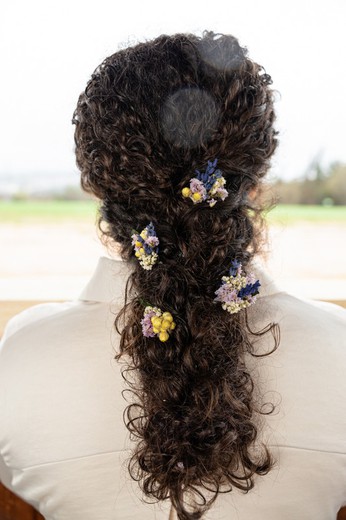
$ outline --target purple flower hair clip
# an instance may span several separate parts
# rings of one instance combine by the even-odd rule
[[[260,281],[256,279],[254,273],[246,274],[242,272],[242,265],[239,261],[233,260],[229,272],[229,276],[222,276],[222,283],[215,293],[217,296],[214,301],[222,302],[222,308],[232,314],[236,313],[245,308],[246,308],[255,303],[257,294],[259,294]]]
[[[196,176],[190,179],[190,186],[183,188],[182,193],[183,197],[191,199],[195,204],[205,201],[208,202],[209,206],[213,207],[218,200],[224,200],[228,196],[228,192],[225,188],[226,181],[221,172],[217,167],[218,158],[213,161],[209,161],[206,169],[204,173],[197,170],[195,170]]]
[[[132,240],[132,245],[134,246],[135,254],[139,261],[141,266],[146,270],[151,270],[153,266],[158,260],[158,250],[159,240],[156,234],[154,226],[151,221],[140,233],[134,231],[131,236]]]

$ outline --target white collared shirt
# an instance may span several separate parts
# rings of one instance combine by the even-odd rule
[[[126,467],[132,447],[122,416],[126,404],[121,394],[124,386],[119,363],[113,359],[118,349],[119,338],[113,326],[115,316],[123,304],[124,289],[129,269],[126,263],[102,257],[93,276],[77,301],[45,304],[32,307],[10,320],[0,345],[0,479],[4,485],[31,504],[49,520],[122,520],[134,518],[168,520],[170,512],[169,500],[156,506],[143,503],[137,482],[131,480]],[[256,478],[255,488],[246,495],[236,491],[219,497],[205,519],[266,520],[335,520],[337,511],[346,503],[346,311],[334,305],[301,300],[279,290],[264,272],[258,274],[262,284],[260,296],[252,312],[253,327],[261,328],[271,321],[279,322],[282,342],[276,352],[265,358],[249,357],[247,361],[259,394],[276,405],[275,413],[262,418],[261,436],[276,459],[276,466],[267,476]],[[255,346],[257,353],[271,348],[270,335],[266,335]]]

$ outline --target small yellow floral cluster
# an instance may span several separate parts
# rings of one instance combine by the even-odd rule
[[[197,191],[193,192],[192,191],[190,188],[186,187],[185,186],[182,190],[182,194],[184,198],[190,197],[195,203],[197,202],[201,202],[203,199],[203,197],[201,193]]]
[[[146,337],[153,337],[157,334],[161,342],[164,342],[168,340],[170,331],[175,329],[176,325],[170,312],[162,312],[162,310],[157,307],[146,306],[144,313],[144,316],[141,322],[143,334]]]
[[[236,301],[225,303],[222,304],[222,308],[232,314],[238,313],[241,310],[246,308],[250,306],[249,302],[245,300],[239,300],[241,301]]]
[[[224,200],[228,194],[224,188],[226,181],[224,177],[219,177],[214,183],[212,187],[208,192],[209,206],[212,207],[216,204],[218,198],[222,200]],[[224,194],[227,193],[227,195]]]
[[[157,253],[153,252],[150,255],[146,254],[144,248],[140,246],[142,246],[141,242],[136,242],[135,245],[138,249],[137,251],[136,249],[135,255],[139,260],[142,267],[146,270],[151,270],[153,265],[157,262],[158,257]]]
[[[227,283],[232,286],[232,288],[238,291],[242,290],[241,289],[246,287],[248,283],[248,277],[245,275],[238,274],[237,276],[222,276],[221,280],[223,281],[221,282]]]

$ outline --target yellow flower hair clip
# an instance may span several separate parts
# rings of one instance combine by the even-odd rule
[[[160,341],[163,342],[167,341],[169,338],[170,332],[175,329],[176,325],[170,312],[164,312],[157,307],[147,306],[144,311],[144,316],[141,322],[143,335],[146,337],[153,337],[156,335],[158,336]]]

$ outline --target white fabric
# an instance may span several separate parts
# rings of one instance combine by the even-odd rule
[[[102,257],[88,285],[77,301],[39,305],[22,312],[9,322],[0,346],[0,479],[8,488],[38,509],[49,520],[121,520],[134,518],[168,520],[171,507],[168,501],[159,505],[149,505],[142,502],[138,484],[128,477],[127,465],[132,447],[122,417],[125,402],[120,392],[124,387],[119,365],[114,359],[119,339],[113,325],[115,314],[121,307],[128,268],[125,263]],[[257,268],[262,283],[261,296],[251,310],[251,323],[253,328],[264,326],[270,321],[280,322],[281,342],[277,351],[266,358],[248,357],[247,363],[256,384],[257,391],[267,401],[278,405],[273,415],[262,417],[261,438],[267,443],[276,460],[276,466],[267,476],[256,478],[255,488],[246,495],[237,491],[219,496],[214,506],[206,515],[205,519],[266,520],[335,520],[337,512],[346,502],[346,311],[334,305],[301,300],[279,290],[266,274]],[[263,352],[272,346],[271,336],[267,334],[255,344],[256,352]]]

